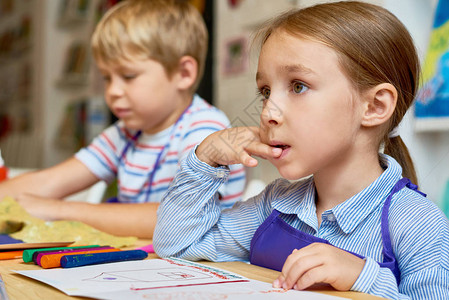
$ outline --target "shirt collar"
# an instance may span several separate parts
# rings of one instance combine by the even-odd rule
[[[313,181],[313,177],[310,177],[293,183],[288,182],[287,180],[281,181],[277,188],[279,195],[273,195],[272,207],[280,212],[284,214],[294,214],[298,216],[298,218],[308,225],[318,231],[318,221],[316,216],[315,195],[315,186]]]
[[[331,209],[340,228],[347,234],[351,232],[374,210],[385,201],[391,190],[396,183],[402,176],[402,167],[391,157],[384,154],[379,154],[382,167],[384,171],[374,182],[357,194]],[[316,209],[315,200],[316,194],[313,176],[295,183],[291,183],[286,180],[280,181],[276,191],[276,195],[272,195],[272,207],[280,212],[284,214],[296,214],[301,221],[318,231],[318,222],[316,214]]]

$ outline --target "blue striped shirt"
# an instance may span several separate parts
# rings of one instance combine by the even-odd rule
[[[398,287],[395,278],[390,269],[381,267],[376,263],[382,261],[381,213],[384,202],[395,183],[401,178],[402,170],[399,164],[391,157],[381,154],[381,161],[385,171],[374,182],[357,194],[322,214],[322,224],[318,226],[315,202],[315,188],[312,176],[296,182],[279,179],[268,185],[265,190],[258,195],[246,201],[237,203],[230,209],[220,211],[216,191],[225,181],[230,171],[225,167],[214,168],[198,160],[193,149],[181,166],[181,170],[176,176],[158,210],[158,218],[153,240],[156,253],[162,257],[174,256],[192,260],[204,259],[214,261],[248,260],[251,240],[256,230],[275,208],[280,211],[283,219],[294,228],[327,240],[335,246],[366,256],[365,266],[351,289],[392,299],[449,299],[449,221],[435,204],[411,189],[405,188],[394,194],[389,211],[389,227],[393,248],[401,273],[401,282]]]
[[[87,147],[80,150],[75,157],[83,163],[100,179],[109,183],[117,178],[118,188],[118,201],[124,203],[159,202],[173,179],[182,159],[186,157],[190,150],[211,133],[229,127],[230,123],[225,114],[199,97],[195,94],[192,104],[187,110],[181,120],[176,125],[176,129],[172,130],[175,125],[155,134],[148,134],[142,133],[136,141],[132,143],[132,138],[137,131],[127,129],[120,120],[105,130]],[[236,165],[231,168],[231,174],[228,181],[223,186],[220,191],[222,208],[231,207],[237,200],[241,199],[245,185],[245,171],[242,165]],[[162,159],[157,169],[153,169],[158,156],[163,149]],[[149,176],[155,171],[150,194],[146,197],[149,189]],[[122,153],[129,143],[129,148],[122,158]]]

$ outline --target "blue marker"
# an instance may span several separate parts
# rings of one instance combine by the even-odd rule
[[[99,253],[86,254],[70,255],[65,255],[61,257],[60,261],[61,267],[66,268],[77,267],[95,264],[99,264],[117,262],[123,261],[138,260],[145,259],[149,254],[142,250],[128,250],[126,251],[109,252]]]

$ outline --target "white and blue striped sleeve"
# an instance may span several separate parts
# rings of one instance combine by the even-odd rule
[[[372,258],[367,258],[364,268],[351,290],[363,292],[391,299],[449,299],[449,251],[449,222],[438,208],[432,203],[426,199],[418,200],[414,202],[400,201],[390,212],[389,218],[392,219],[391,232],[395,255],[401,271],[401,281],[398,287],[392,272],[386,268],[381,268]]]
[[[198,110],[193,111],[190,116],[187,130],[182,138],[182,142],[180,160],[181,161],[186,157],[192,148],[199,144],[208,136],[213,133],[230,127],[230,122],[224,113],[211,105]],[[239,164],[229,166],[230,172],[226,182],[219,188],[220,196],[220,205],[222,209],[232,207],[234,203],[241,199],[245,188],[246,179],[244,166]]]
[[[229,171],[227,167],[214,168],[198,160],[193,149],[187,158],[182,162],[180,171],[178,172],[159,206],[156,226],[153,238],[153,242],[156,253],[162,257],[174,256],[192,260],[204,259],[214,261],[248,260],[250,242],[255,231],[264,218],[260,212],[258,206],[254,204],[255,199],[237,203],[233,208],[221,211],[218,199],[218,189],[226,181]],[[239,225],[243,222],[245,226]]]

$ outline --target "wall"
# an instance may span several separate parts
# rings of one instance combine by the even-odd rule
[[[57,140],[65,137],[60,135],[59,130],[66,114],[67,106],[71,103],[94,96],[99,95],[95,88],[95,78],[93,78],[93,70],[89,74],[84,83],[71,85],[67,84],[63,85],[61,83],[67,58],[67,52],[71,44],[75,41],[81,41],[88,44],[93,30],[95,20],[94,13],[99,0],[88,1],[87,15],[77,22],[75,20],[71,23],[63,25],[60,12],[61,6],[61,1],[45,0],[41,0],[45,10],[43,20],[42,55],[42,75],[44,79],[42,82],[42,120],[44,120],[43,127],[43,148],[42,167],[48,167],[60,162],[73,155],[75,149],[58,146]],[[94,69],[93,64],[89,64],[90,68]]]
[[[256,91],[255,76],[257,60],[257,53],[252,53],[248,60],[239,64],[247,67],[243,70],[231,73],[226,71],[225,63],[227,56],[226,45],[235,39],[240,38],[246,39],[248,49],[252,34],[255,28],[271,17],[296,5],[296,1],[281,0],[277,1],[249,0],[244,0],[234,7],[229,6],[230,1],[216,1],[215,14],[216,18],[215,35],[215,55],[214,59],[215,69],[215,79],[214,104],[224,110],[230,119],[233,126],[254,126],[258,124],[259,120],[260,104],[256,99]],[[269,182],[278,177],[277,170],[270,164],[263,160],[259,160],[260,164],[257,168],[248,169],[251,178],[257,178],[261,179],[265,182]]]
[[[445,131],[437,132],[416,132],[414,128],[413,108],[403,121],[400,127],[400,133],[409,149],[417,170],[420,189],[428,194],[428,198],[441,205],[444,188],[447,180],[449,180],[449,132]],[[429,37],[433,22],[433,14],[438,0],[389,0],[385,2],[385,7],[395,14],[407,27],[415,41],[421,60],[424,58],[427,48]]]
[[[284,1],[245,0],[235,8],[230,8],[227,1],[217,1],[216,26],[216,55],[215,59],[216,67],[215,79],[216,81],[215,104],[225,111],[233,122],[233,125],[255,125],[258,121],[254,114],[248,114],[248,106],[251,112],[256,112],[258,103],[254,103],[255,95],[255,72],[257,60],[257,53],[252,53],[248,69],[236,75],[224,75],[223,60],[225,56],[226,42],[233,37],[242,36],[248,37],[254,28],[263,21],[290,7],[311,5],[322,1],[310,0]],[[437,203],[441,201],[444,186],[449,177],[449,132],[435,132],[417,133],[414,129],[413,110],[411,110],[400,125],[400,133],[409,148],[411,155],[415,162],[421,189],[427,193],[429,198]],[[415,41],[420,57],[424,57],[432,24],[433,14],[437,0],[381,0],[368,2],[383,5],[397,16],[406,25]],[[250,178],[262,179],[266,183],[280,176],[274,167],[260,159],[260,166],[249,170]]]
[[[0,29],[5,30],[14,24],[20,22],[23,13],[31,14],[31,41],[27,51],[32,58],[32,91],[26,100],[13,95],[10,100],[12,113],[20,103],[22,110],[31,112],[27,119],[30,125],[24,130],[18,130],[14,123],[11,132],[0,139],[0,147],[6,165],[10,167],[33,168],[49,167],[71,156],[79,147],[85,135],[88,139],[107,125],[108,120],[98,124],[88,118],[95,113],[110,116],[101,97],[101,87],[93,65],[90,60],[88,43],[96,21],[96,15],[103,0],[78,1],[30,0],[11,0],[14,8],[0,18]],[[87,103],[86,122],[71,122],[75,113],[67,114],[68,107],[76,103],[79,109],[81,101]],[[68,55],[74,43],[84,43],[87,55]],[[0,59],[8,59],[0,66],[13,65],[21,66],[21,57],[10,55],[2,58],[0,50]],[[0,73],[0,78],[14,77],[3,68]],[[79,132],[82,124],[86,127],[84,135]],[[16,94],[20,94],[20,88],[14,88]],[[1,115],[6,105],[1,105],[0,110]],[[69,6],[62,10],[64,2]],[[78,3],[86,3],[85,9]],[[0,80],[4,83],[8,80]]]
[[[41,66],[40,59],[41,50],[40,45],[42,29],[41,18],[42,8],[36,0],[3,2],[0,6],[0,128],[0,147],[4,161],[8,165],[34,167],[38,166],[40,153],[40,137],[41,127],[39,97],[41,90],[40,85],[41,77],[40,70]]]

